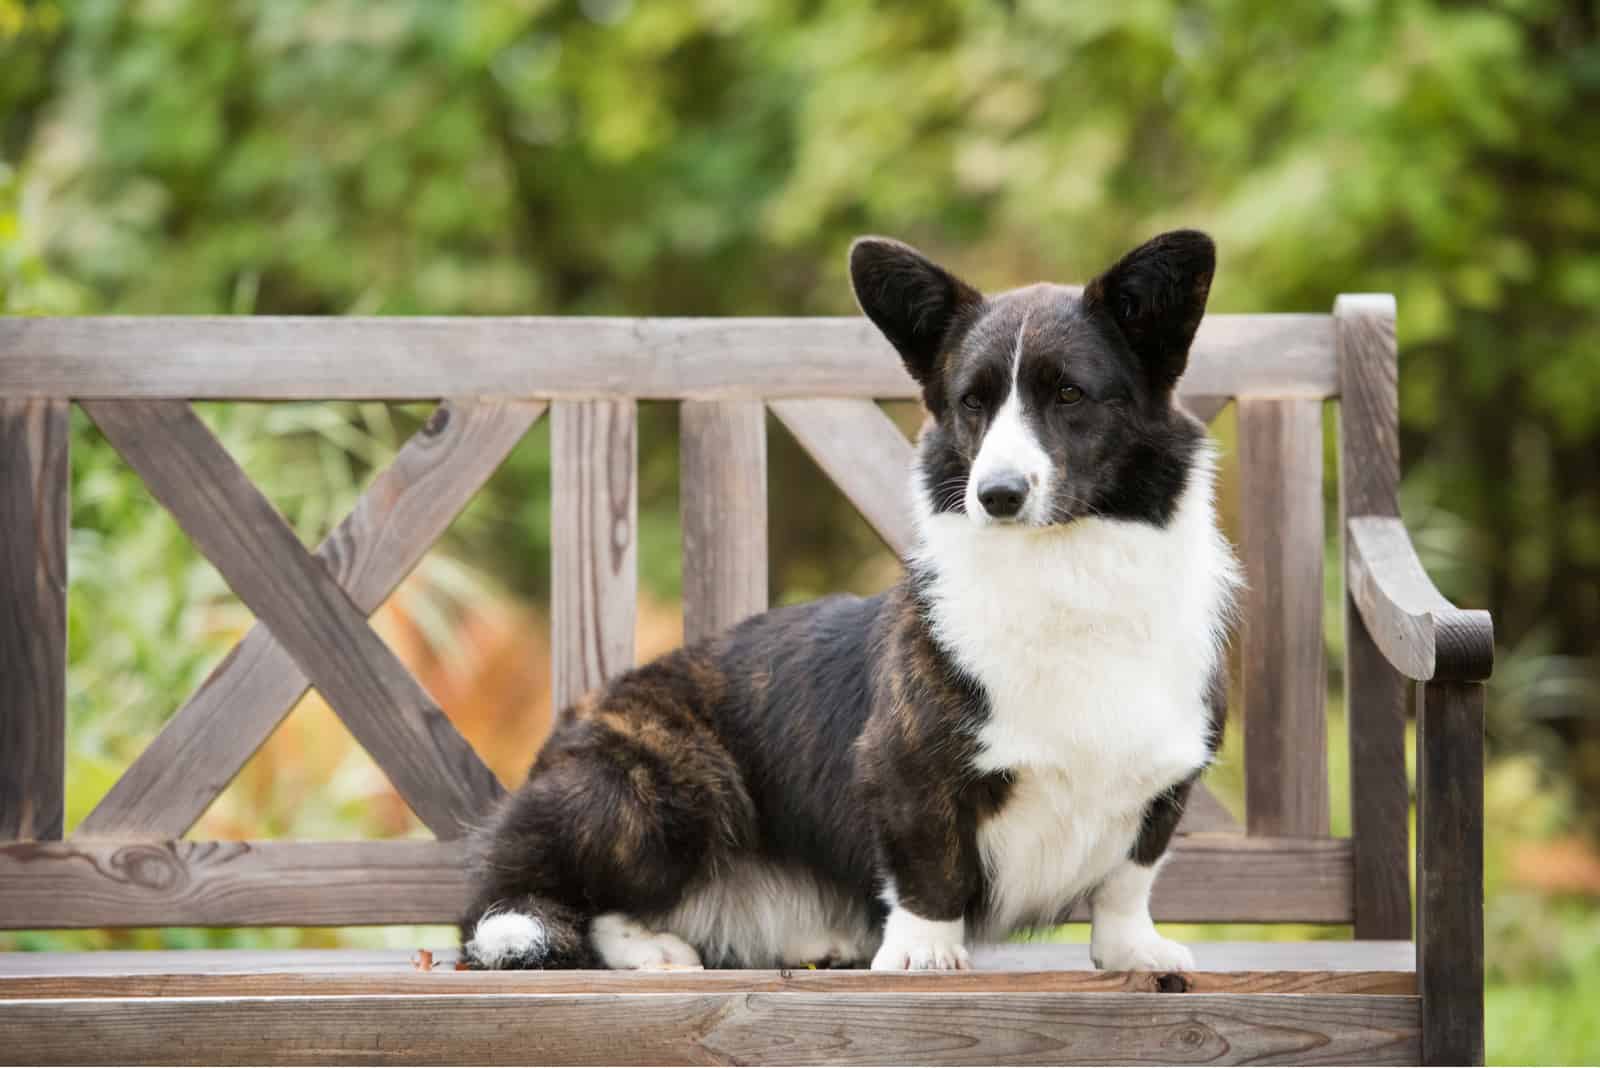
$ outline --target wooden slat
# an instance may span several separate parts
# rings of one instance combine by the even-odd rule
[[[83,404],[90,416],[246,604],[284,646],[425,824],[442,837],[459,836],[479,820],[502,790],[499,783],[435,703],[376,634],[325,566],[302,546],[281,516],[254,486],[192,410],[183,402],[95,402]]]
[[[1164,994],[1416,994],[1416,976],[1412,971],[1106,972],[1091,970],[1087,960],[1078,971],[988,972],[975,960],[973,970],[955,973],[913,972],[888,973],[857,970],[730,971],[559,971],[497,972],[456,971],[435,952],[433,970],[425,973],[408,963],[387,972],[222,974],[118,974],[0,978],[0,999],[115,997],[316,997],[382,994],[617,994],[802,992],[857,993],[1055,992]]]
[[[456,950],[431,950],[431,970],[421,970],[416,952],[395,951],[379,954],[356,951],[118,951],[12,954],[0,958],[0,998],[319,996],[382,994],[609,994],[775,992],[825,993],[1080,992],[1137,993],[1157,995],[1222,993],[1415,994],[1414,949],[1409,943],[1337,942],[1329,943],[1195,943],[1198,971],[1179,973],[1094,971],[1086,944],[1012,944],[973,947],[973,970],[956,973],[833,970],[568,971],[482,972],[455,970]],[[1384,950],[1357,956],[1351,948]],[[1373,964],[1400,965],[1380,971]]]
[[[1178,827],[1179,834],[1243,834],[1244,828],[1227,808],[1202,782],[1196,785],[1191,791]]]
[[[730,994],[385,996],[377,997],[20,1000],[0,1003],[0,1024],[9,1036],[5,1055],[20,1063],[555,1064],[943,1064],[1050,1063],[1117,1064],[1149,1061],[1195,1063],[1414,1063],[1418,1052],[1418,999],[1404,996],[1199,994],[1175,999],[1112,993],[961,993],[887,994],[735,993]]]
[[[27,929],[118,926],[216,925],[343,925],[455,921],[469,900],[461,847],[455,842],[282,843],[126,842],[108,839],[73,839],[60,844],[0,846],[0,928]],[[1154,889],[1152,909],[1156,919],[1173,922],[1279,922],[1348,923],[1351,917],[1351,869],[1349,841],[1338,839],[1269,839],[1190,834],[1177,841]],[[410,874],[396,885],[386,885],[387,873],[403,869]],[[363,865],[382,864],[382,875],[368,878]],[[1075,911],[1073,919],[1088,919],[1087,908]]]
[[[1487,611],[1457,609],[1440,593],[1424,571],[1404,525],[1398,517],[1351,517],[1346,534],[1349,544],[1348,592],[1369,634],[1392,666],[1411,679],[1482,680],[1491,674],[1494,656],[1492,621]]]
[[[1406,680],[1387,663],[1368,632],[1348,591],[1344,599],[1345,689],[1350,757],[1352,838],[1355,851],[1355,930],[1358,938],[1409,938],[1411,930],[1409,875],[1409,800],[1404,751]],[[1365,515],[1398,516],[1399,442],[1394,298],[1383,295],[1344,295],[1337,300],[1334,311],[1340,381],[1340,531],[1343,538],[1350,518]],[[1349,573],[1350,545],[1345,537],[1345,575]]]
[[[310,680],[267,627],[257,622],[75,830],[76,835],[175,837],[185,834],[306,692]],[[315,552],[362,614],[373,613],[418,562],[546,408],[543,401],[465,400],[445,401],[399,451],[390,467],[379,473],[350,514]]]
[[[636,404],[631,400],[557,401],[552,408],[552,547],[553,680],[555,707],[564,708],[634,663],[634,632],[637,591],[637,479]]]
[[[890,418],[871,400],[849,398],[782,400],[770,402],[769,407],[807,452],[869,522],[891,549],[903,557],[915,542],[910,495],[912,445]]]
[[[683,603],[685,642],[691,642],[713,635],[768,607],[767,556],[767,468],[765,406],[759,401],[685,401],[680,407],[680,491],[683,549]]]
[[[39,394],[92,398],[133,397],[207,399],[427,399],[453,394],[577,398],[608,395],[666,399],[833,396],[914,397],[918,392],[897,356],[864,318],[769,319],[465,318],[82,317],[0,319],[0,395]],[[1329,397],[1338,389],[1332,325],[1327,315],[1208,316],[1199,328],[1181,388],[1185,395],[1232,395],[1248,392]]]
[[[69,464],[69,403],[48,398],[0,399],[0,839],[58,839],[63,835],[64,813],[66,609]]]
[[[1202,394],[1190,395],[1181,396],[1181,403],[1189,411],[1206,424],[1211,424],[1233,399],[1227,395],[1206,395]]]
[[[17,929],[113,926],[311,926],[453,922],[466,905],[465,848],[461,841],[402,840],[343,842],[127,842],[71,839],[54,843],[18,843],[0,847],[0,927]]]
[[[1480,682],[1433,681],[1419,686],[1417,883],[1418,901],[1418,981],[1423,1000],[1423,1063],[1431,1065],[1476,1065],[1484,1063],[1484,929],[1483,925],[1484,787],[1484,685]]]
[[[1325,656],[1322,631],[1324,527],[1323,523],[1321,401],[1303,398],[1287,399],[1244,396],[1237,399],[1242,554],[1246,577],[1241,683],[1245,723],[1246,818],[1252,835],[1326,835],[1329,829]]]

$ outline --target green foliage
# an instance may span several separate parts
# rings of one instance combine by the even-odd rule
[[[1600,315],[1600,16],[1577,0],[1392,0],[1323,4],[933,0],[866,5],[847,0],[473,0],[0,0],[0,311],[7,313],[525,314],[848,314],[842,252],[854,233],[880,230],[919,242],[985,287],[1086,276],[1137,239],[1171,224],[1207,227],[1222,249],[1216,310],[1325,310],[1340,290],[1392,290],[1400,305],[1406,513],[1448,595],[1494,609],[1504,652],[1489,723],[1496,750],[1539,752],[1552,782],[1576,784],[1560,825],[1593,825],[1600,803],[1600,680],[1591,657],[1600,635]],[[81,417],[75,417],[73,573],[73,636],[73,742],[111,771],[220,651],[231,619],[221,586]],[[320,409],[217,409],[207,416],[308,538],[327,528],[415,416],[344,405]],[[782,599],[882,581],[871,533],[826,489],[786,435],[772,432],[774,595]],[[527,596],[547,589],[549,452],[543,429],[516,452],[450,542],[454,555]],[[676,464],[671,408],[645,405],[641,437],[642,579],[666,597],[677,592]],[[1594,964],[1506,971],[1498,982],[1565,982],[1593,997]],[[1517,922],[1501,928],[1509,944],[1542,944],[1541,927]],[[1578,1047],[1514,1047],[1507,1054],[1571,1056]],[[1492,1012],[1524,1011],[1511,993],[1491,999]]]

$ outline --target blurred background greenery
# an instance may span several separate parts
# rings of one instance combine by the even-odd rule
[[[0,0],[0,309],[9,314],[850,314],[843,250],[856,232],[885,231],[919,243],[985,287],[1084,278],[1134,242],[1173,224],[1208,228],[1222,248],[1214,311],[1325,311],[1340,290],[1393,291],[1399,299],[1406,516],[1448,596],[1495,612],[1501,655],[1490,704],[1488,953],[1491,1060],[1600,1061],[1600,671],[1600,357],[1600,7],[1575,0],[1340,0],[1334,3],[1002,0],[384,0]],[[88,423],[74,416],[68,828],[88,810],[251,620]],[[547,722],[548,432],[537,428],[377,619],[379,627],[507,781],[524,769]],[[418,834],[416,822],[328,710],[312,696],[205,817],[196,835],[336,837]],[[308,540],[325,534],[426,409],[349,405],[204,405],[204,416]],[[871,533],[776,425],[772,429],[772,581],[775,599],[885,586],[896,570]],[[641,431],[641,654],[678,640],[675,411],[646,404]],[[439,931],[184,931],[0,935],[0,946],[307,945],[440,938]],[[1342,720],[1329,717],[1338,827],[1344,821]],[[1220,794],[1238,804],[1238,749],[1216,774]],[[1338,653],[1338,590],[1329,582],[1330,655]]]

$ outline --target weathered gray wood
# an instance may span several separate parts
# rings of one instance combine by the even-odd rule
[[[75,835],[177,837],[185,834],[306,692],[310,680],[266,626],[257,622],[75,830]],[[467,400],[446,401],[399,451],[391,465],[378,474],[349,515],[315,552],[364,615],[377,610],[544,411],[543,401]]]
[[[17,929],[116,926],[305,926],[453,922],[466,906],[465,845],[459,841],[400,840],[345,842],[160,842],[69,839],[63,842],[0,845],[0,927]]]
[[[1196,994],[1175,999],[1116,993],[931,993],[925,994],[735,993],[731,994],[386,996],[378,997],[19,1000],[0,1003],[0,1024],[10,1037],[1,1056],[23,1063],[150,1063],[749,1064],[959,1064],[1030,1063],[1122,1064],[1145,1061],[1228,1064],[1415,1063],[1418,1051],[1418,1000],[1408,996]]]
[[[684,401],[680,407],[680,495],[682,522],[684,636],[687,643],[712,635],[768,607],[766,447],[765,406],[759,401]]]
[[[905,556],[915,540],[910,493],[912,445],[888,416],[871,400],[849,398],[780,400],[769,402],[770,409],[897,555]]]
[[[273,924],[318,925],[454,922],[468,902],[461,847],[457,842],[277,843],[150,842],[75,838],[61,844],[0,846],[0,928],[27,929],[84,927],[193,925],[242,926]],[[1173,922],[1275,922],[1348,923],[1351,917],[1351,854],[1348,840],[1244,838],[1220,835],[1186,835],[1177,840],[1156,884],[1151,905],[1156,919]],[[1088,919],[1087,909],[1079,909],[1073,919]],[[407,876],[395,882],[391,875],[403,869]]]
[[[435,954],[430,972],[406,961],[385,972],[316,973],[146,974],[47,975],[27,978],[0,977],[0,999],[138,997],[312,997],[409,994],[617,994],[801,992],[826,993],[948,993],[971,992],[1032,993],[1077,992],[1149,994],[1417,994],[1413,971],[1266,971],[1157,973],[1094,971],[1086,960],[1075,970],[985,972],[976,961],[973,970],[954,973],[916,972],[892,973],[834,969],[771,971],[576,971],[485,972],[458,970]]]
[[[1211,424],[1233,399],[1227,395],[1186,394],[1181,396],[1181,405],[1206,424]]]
[[[1236,403],[1239,449],[1242,558],[1246,575],[1241,681],[1245,726],[1246,815],[1250,833],[1261,835],[1327,835],[1329,828],[1328,764],[1326,746],[1326,672],[1322,625],[1323,585],[1323,527],[1321,401],[1314,398],[1269,398],[1242,396]]]
[[[1355,930],[1358,938],[1406,938],[1411,932],[1409,873],[1409,793],[1406,780],[1404,746],[1406,681],[1380,654],[1349,595],[1349,540],[1345,533],[1349,517],[1364,515],[1398,516],[1399,448],[1395,304],[1388,295],[1343,295],[1335,304],[1334,315],[1340,382],[1339,425],[1340,531],[1344,546],[1346,593],[1344,600],[1345,690],[1350,758],[1352,835],[1356,861]]]
[[[90,416],[246,604],[284,646],[425,824],[442,837],[459,836],[480,819],[501,791],[500,784],[426,692],[376,634],[325,566],[302,546],[284,520],[254,486],[187,404],[173,401],[84,402]]]
[[[1178,827],[1178,834],[1210,833],[1215,834],[1244,834],[1244,828],[1228,809],[1216,797],[1205,784],[1199,783],[1191,791]]]
[[[460,395],[580,398],[607,395],[646,398],[721,398],[834,396],[915,397],[918,391],[896,355],[864,318],[728,319],[115,317],[111,318],[15,318],[0,320],[0,395],[37,394],[92,398],[143,397],[202,399],[423,399]],[[1332,322],[1327,315],[1209,316],[1201,323],[1181,388],[1185,395],[1232,395],[1246,392],[1327,396],[1338,391]]]
[[[281,951],[117,951],[0,955],[0,998],[318,996],[372,994],[479,994],[811,992],[871,993],[1060,992],[1190,993],[1416,994],[1415,949],[1410,943],[1370,942],[1254,943],[1194,943],[1198,970],[1183,973],[1105,972],[1093,969],[1086,943],[1032,943],[973,946],[973,970],[954,974],[825,969],[764,970],[476,972],[456,970],[457,950],[439,948],[430,952],[431,970],[423,970],[416,951],[313,950]]]
[[[1482,680],[1492,672],[1494,653],[1492,622],[1487,611],[1458,609],[1442,596],[1423,570],[1402,520],[1394,517],[1357,517],[1349,519],[1347,534],[1349,544],[1348,591],[1368,632],[1391,666],[1412,679]]]
[[[69,403],[56,398],[0,398],[0,839],[59,839],[64,830],[66,604],[69,465]]]
[[[587,692],[634,664],[634,633],[637,592],[637,482],[636,404],[631,400],[557,401],[552,407],[552,658],[555,707],[565,708]]]
[[[1417,868],[1418,916],[1417,968],[1423,1018],[1422,1063],[1433,1065],[1475,1065],[1484,1063],[1483,797],[1484,783],[1484,687],[1481,682],[1438,681],[1418,685],[1418,815]]]

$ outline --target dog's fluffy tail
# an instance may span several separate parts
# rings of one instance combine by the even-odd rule
[[[599,966],[590,943],[588,928],[591,918],[572,908],[532,894],[525,894],[495,901],[469,914],[461,924],[462,958],[470,967],[478,969],[513,970],[568,968],[593,968]]]

